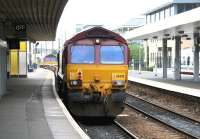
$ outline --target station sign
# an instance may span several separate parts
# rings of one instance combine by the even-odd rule
[[[15,31],[15,36],[18,38],[26,38],[27,34],[26,36],[26,24],[16,24],[14,25]]]
[[[26,24],[16,24],[15,27],[16,32],[26,32]]]

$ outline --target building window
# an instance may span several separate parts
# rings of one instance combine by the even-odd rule
[[[154,62],[154,53],[151,55],[153,55],[152,58],[152,62]]]
[[[184,12],[185,10],[185,4],[178,4],[177,7],[177,12],[178,14]]]
[[[189,11],[189,10],[193,9],[193,4],[186,4],[185,7],[185,11]]]
[[[160,20],[160,13],[158,11],[156,14],[156,22]]]
[[[165,18],[165,14],[163,9],[160,13],[160,20],[163,20]]]
[[[189,67],[190,63],[190,56],[188,56],[187,59],[187,64]]]
[[[154,23],[155,21],[156,14],[152,14],[151,17],[151,23]]]
[[[182,65],[186,65],[185,55],[184,57],[183,55],[183,60],[181,61],[182,63]]]
[[[170,16],[171,16],[175,15],[174,8],[174,6],[171,6],[170,9]]]
[[[171,68],[172,58],[172,48],[170,47],[168,47],[168,68]]]
[[[147,15],[147,23],[150,23],[151,22],[150,15]]]
[[[192,4],[193,6],[191,7],[196,8],[200,6],[200,4]]]
[[[168,9],[165,9],[165,18],[169,17],[170,15],[170,8],[166,8]]]

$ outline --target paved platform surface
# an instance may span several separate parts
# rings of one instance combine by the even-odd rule
[[[174,80],[173,77],[173,73],[169,74],[167,79],[163,79],[161,73],[157,73],[157,75],[156,77],[154,72],[142,71],[140,74],[139,71],[130,70],[129,73],[129,80],[133,80],[134,81],[152,86],[159,87],[157,88],[162,88],[167,90],[182,93],[188,95],[199,97],[200,97],[200,81],[194,81],[193,79],[193,75],[182,75],[182,80]]]
[[[81,137],[79,133],[73,128],[69,121],[64,114],[53,94],[52,81],[51,77],[49,77],[49,71],[40,69],[35,72],[29,75],[28,79],[9,79],[8,84],[8,94],[2,97],[0,101],[0,139],[54,139],[52,138],[59,139],[69,139],[67,138],[80,139]]]

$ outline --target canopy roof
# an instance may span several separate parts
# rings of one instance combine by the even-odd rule
[[[157,23],[148,24],[144,26],[131,31],[126,33],[124,36],[127,40],[136,40],[151,39],[155,38],[171,37],[179,35],[187,35],[190,37],[192,37],[193,33],[199,32],[200,30],[200,15],[199,17],[200,12],[200,8],[196,8],[187,12],[182,13],[168,18],[162,21],[156,22]]]
[[[16,36],[16,32],[15,31],[16,25],[25,25],[26,27],[26,33],[22,35],[25,39],[31,39],[35,41],[48,40],[54,40],[55,38],[56,30],[60,17],[65,6],[68,0],[0,0],[1,9],[0,10],[0,22],[3,23],[5,32],[6,38],[13,38],[18,37],[20,36]]]

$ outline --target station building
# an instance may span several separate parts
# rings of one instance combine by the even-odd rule
[[[171,67],[174,72],[174,79],[181,79],[181,68],[186,67],[191,68],[191,72],[193,72],[195,80],[199,80],[199,35],[200,26],[199,25],[199,16],[198,16],[200,8],[200,0],[171,0],[171,1],[149,11],[145,13],[146,21],[145,25],[136,29],[125,33],[124,37],[129,41],[139,40],[143,40],[143,44],[145,49],[145,57],[144,62],[147,67],[155,67],[155,68],[159,67],[163,69],[163,78],[167,78],[167,69]]]
[[[122,25],[117,27],[111,30],[121,35],[122,36],[128,31],[134,30],[135,29],[139,27],[142,27],[145,23],[145,17],[144,16],[140,16],[140,17],[133,18],[128,21]]]
[[[153,24],[157,22],[163,21],[170,17],[175,16],[181,13],[191,10],[195,8],[200,7],[200,1],[198,0],[174,0],[172,1],[164,4],[145,13],[146,23],[146,25],[151,24]],[[146,66],[151,67],[155,67],[162,68],[162,39],[160,39],[156,36],[151,37],[153,38],[146,40],[148,41],[144,41],[144,45],[145,53],[144,63],[146,63]],[[182,55],[181,58],[181,63],[183,68],[191,68],[193,64],[192,40],[191,41],[192,38],[185,35],[185,36],[182,37],[181,42],[181,51]],[[168,68],[172,68],[174,66],[174,62],[173,60],[175,57],[175,43],[174,38],[170,38],[167,42],[167,54],[168,58],[167,65]]]
[[[191,10],[200,6],[200,1],[198,0],[171,0],[171,1],[162,5],[160,5],[160,6],[148,11],[145,14],[146,20],[146,24],[154,23],[159,21],[164,20],[169,17],[172,16],[185,12]]]

